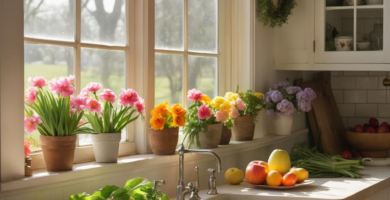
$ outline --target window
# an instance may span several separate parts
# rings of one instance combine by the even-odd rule
[[[125,0],[24,0],[25,53],[25,89],[28,85],[27,78],[33,76],[42,76],[49,80],[55,77],[73,75],[76,79],[76,90],[78,94],[87,83],[94,81],[102,83],[103,88],[111,88],[118,96],[122,88],[131,88],[131,83],[125,75],[133,65],[129,55],[131,47],[128,42],[134,38],[133,29],[129,24],[133,24],[131,14],[134,8],[130,5],[133,1]],[[122,136],[123,146],[129,146],[128,141],[134,141],[133,135],[123,131]],[[91,144],[91,138],[87,135],[79,135],[79,146]],[[40,133],[35,132],[27,135],[37,141]],[[119,154],[130,154],[132,147]],[[94,156],[88,154],[89,158],[80,158],[80,160],[90,160]],[[79,152],[84,152],[81,148]]]
[[[155,104],[166,102],[187,104],[187,90],[194,88],[198,89],[212,98],[218,94],[218,60],[219,56],[218,39],[218,0],[155,0]]]

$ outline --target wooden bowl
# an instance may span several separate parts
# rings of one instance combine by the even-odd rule
[[[347,139],[350,145],[357,149],[362,153],[363,157],[382,158],[388,157],[389,155],[390,143],[390,133],[362,133],[347,131]]]

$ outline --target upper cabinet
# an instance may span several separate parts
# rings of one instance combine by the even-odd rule
[[[390,1],[378,0],[302,0],[297,2],[297,6],[290,18],[288,22],[289,24],[275,30],[275,68],[286,70],[350,70],[390,70]],[[299,55],[299,59],[293,59],[287,56],[294,55],[293,51],[302,52],[303,45],[308,50],[310,47],[307,40],[312,39],[312,46],[311,51],[307,51],[305,56]],[[290,33],[295,33],[301,31],[305,27],[306,34],[298,36]],[[308,23],[308,18],[314,19],[312,25]],[[313,6],[311,11],[306,8],[309,6]],[[306,59],[304,64],[302,58]]]

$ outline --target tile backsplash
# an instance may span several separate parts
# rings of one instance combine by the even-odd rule
[[[345,127],[352,127],[358,124],[362,124],[367,123],[370,117],[376,117],[381,122],[385,121],[390,122],[390,87],[383,86],[382,82],[385,77],[390,76],[390,72],[385,72],[351,71],[345,72],[335,71],[331,73],[331,85],[336,102]]]

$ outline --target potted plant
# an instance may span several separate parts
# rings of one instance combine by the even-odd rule
[[[78,98],[73,100],[74,104],[80,107],[86,107],[88,111],[85,115],[93,130],[97,133],[92,135],[92,144],[96,161],[106,163],[117,162],[119,148],[119,144],[121,139],[121,131],[130,123],[136,120],[141,116],[143,117],[144,107],[145,109],[144,100],[140,97],[139,97],[136,91],[132,89],[122,90],[118,100],[118,106],[114,107],[116,96],[114,92],[109,89],[104,89],[104,91],[97,96],[97,92],[101,87],[101,83],[91,82],[84,88]],[[91,97],[88,93],[92,93]]]
[[[33,175],[33,171],[31,167],[31,158],[29,156],[31,152],[31,142],[27,140],[25,140],[24,142],[24,146],[25,162],[25,176],[31,176]]]
[[[165,102],[158,105],[151,111],[152,117],[150,120],[151,128],[148,135],[150,145],[153,153],[157,155],[170,155],[175,154],[175,150],[178,142],[179,127],[184,126],[185,122],[186,111],[180,104],[176,104],[169,108],[169,103]]]
[[[70,101],[75,89],[73,85],[74,80],[74,76],[65,77],[55,78],[50,81],[50,90],[46,90],[43,88],[47,85],[47,81],[42,77],[29,78],[29,80],[34,86],[27,89],[25,95],[25,106],[26,104],[24,123],[25,128],[28,133],[38,130],[40,134],[41,146],[46,165],[47,171],[68,171],[73,169],[73,161],[76,144],[77,134],[86,133],[93,133],[94,131],[88,127],[84,127],[85,124],[80,125],[79,123],[84,114],[83,108],[75,109],[77,108],[72,107]]]
[[[316,97],[316,93],[310,88],[306,88],[303,90],[297,86],[290,86],[288,82],[280,82],[272,87],[266,94],[265,99],[265,106],[267,110],[267,114],[270,118],[274,119],[275,129],[275,135],[287,135],[291,133],[293,120],[292,115],[296,109],[299,112],[309,112],[312,108],[311,103]]]
[[[193,89],[188,91],[188,99],[192,101],[192,105],[188,107],[188,113],[186,116],[186,122],[183,131],[185,135],[183,142],[187,139],[187,143],[189,147],[192,145],[196,145],[197,148],[204,148],[202,149],[211,148],[217,148],[219,144],[221,138],[222,130],[222,125],[221,121],[217,121],[215,114],[217,110],[211,106],[211,99],[200,91],[195,89]]]
[[[225,98],[226,98],[237,108],[239,115],[234,121],[234,125],[232,128],[232,136],[234,140],[239,141],[248,141],[253,140],[254,136],[255,125],[256,117],[261,109],[263,108],[263,93],[255,93],[251,90],[247,90],[249,91],[237,93],[229,92],[225,94]],[[238,87],[237,90],[238,92]]]

